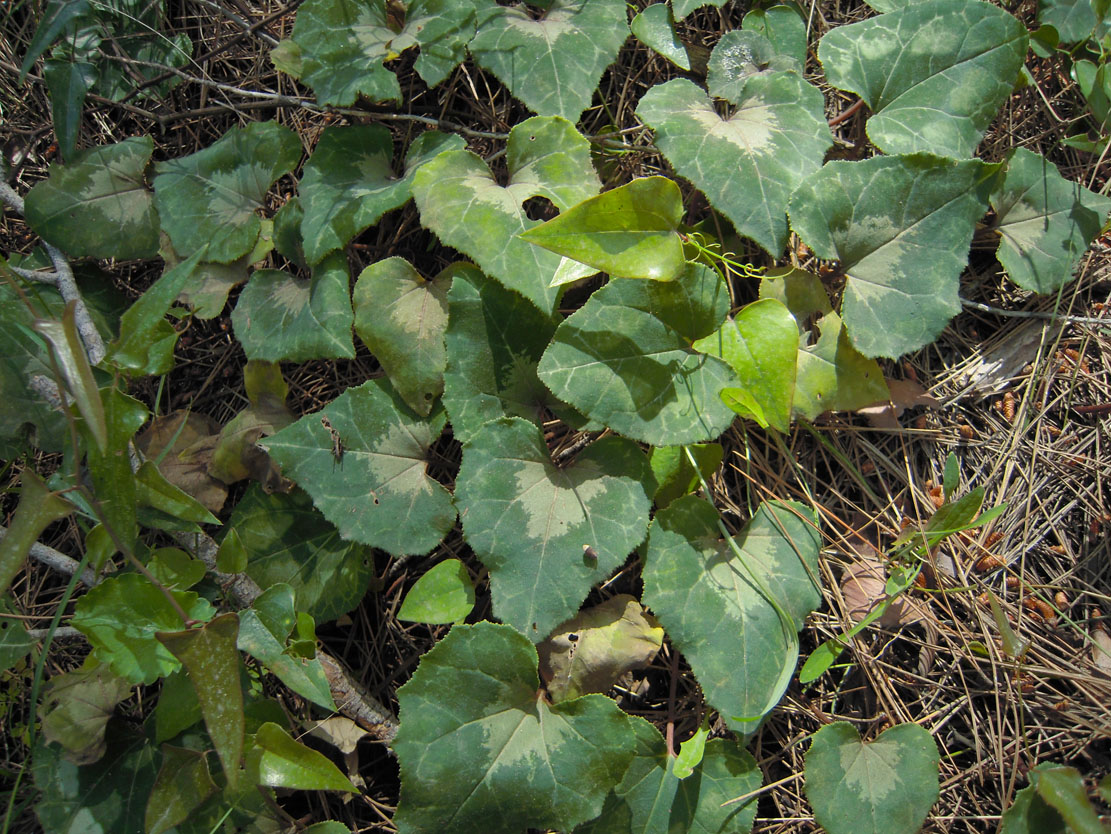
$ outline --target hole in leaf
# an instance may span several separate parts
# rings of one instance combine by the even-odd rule
[[[555,217],[558,213],[557,209],[551,201],[543,197],[533,197],[528,200],[522,205],[528,219],[536,221],[545,221]]]

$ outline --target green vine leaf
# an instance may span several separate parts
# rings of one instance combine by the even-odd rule
[[[445,338],[448,359],[445,373],[443,401],[456,439],[466,443],[484,423],[501,417],[518,416],[539,424],[547,412],[556,406],[556,401],[537,376],[537,365],[557,326],[553,317],[541,312],[521,295],[506,288],[470,265],[456,264],[450,267],[452,282],[448,295],[449,317]]]
[[[428,416],[443,390],[447,357],[444,336],[448,323],[448,292],[452,279],[451,268],[426,281],[405,259],[393,257],[368,266],[359,276],[354,289],[355,331],[381,364],[394,388],[410,408],[421,416]]]
[[[600,184],[590,159],[589,144],[565,118],[533,117],[512,128],[507,147],[509,185],[501,187],[483,159],[466,150],[446,151],[418,169],[411,188],[424,225],[436,234],[444,244],[468,254],[485,273],[526,297],[547,315],[553,313],[562,288],[550,286],[561,264],[561,257],[520,240],[519,234],[540,224],[526,216],[522,206],[530,197],[541,196],[563,211],[599,192]]]
[[[855,727],[846,722],[835,722],[824,727],[814,734],[805,758],[806,793],[818,823],[831,834],[913,834],[918,831],[939,795],[937,745],[928,731],[914,724],[902,724],[888,729],[871,743],[862,742]]]
[[[257,784],[304,790],[333,790],[354,793],[359,792],[327,757],[295,740],[276,723],[268,722],[261,725],[255,735],[255,745],[248,753],[247,770]]]
[[[376,379],[345,392],[322,411],[311,414],[270,437],[262,444],[288,475],[311,495],[314,503],[344,538],[380,548],[396,555],[423,554],[435,547],[455,523],[456,516],[450,493],[426,472],[429,447],[438,439],[445,425],[444,413],[437,408],[426,420],[416,416],[383,379]]]
[[[232,316],[236,337],[250,360],[284,361],[303,361],[322,358],[353,358],[355,354],[351,333],[354,319],[349,293],[350,276],[345,254],[338,252],[324,258],[312,271],[311,279],[302,279],[282,271],[269,269],[256,271],[240,295]]]
[[[538,643],[558,624],[573,616],[594,585],[610,575],[644,539],[655,486],[648,460],[636,444],[616,437],[596,440],[570,464],[557,468],[552,461],[540,428],[519,418],[507,418],[485,424],[466,445],[456,487],[456,499],[463,522],[463,536],[490,573],[494,614]],[[591,548],[590,556],[583,555],[585,546]]]
[[[854,346],[865,356],[894,358],[930,343],[961,309],[957,279],[966,264],[975,223],[984,213],[1000,167],[976,160],[958,161],[922,154],[873,158],[857,162],[831,162],[810,177],[792,194],[790,205],[791,225],[818,257],[838,261],[846,276],[841,315]]]
[[[870,141],[888,154],[926,152],[958,158],[971,157],[991,120],[1012,92],[1026,53],[1028,37],[1025,25],[999,7],[980,0],[927,0],[877,17],[833,29],[820,40],[818,54],[827,78],[833,86],[859,94],[873,111],[866,128]]]
[[[650,455],[651,466],[658,485],[654,498],[655,505],[661,509],[682,497],[698,490],[702,480],[709,481],[722,463],[724,450],[720,443],[706,444],[692,444],[685,446],[657,446],[652,449]],[[696,471],[686,453],[688,449],[698,466]]]
[[[256,213],[271,185],[281,176],[293,170],[301,156],[301,145],[296,133],[274,122],[255,122],[244,128],[234,128],[212,145],[191,155],[159,163],[154,181],[155,201],[164,230],[168,233],[177,253],[191,254],[207,245],[207,259],[226,264],[245,255],[256,245],[262,224]]]
[[[751,831],[756,813],[756,800],[728,805],[724,803],[757,790],[762,782],[762,773],[751,755],[737,742],[719,739],[708,741],[701,761],[689,777],[680,780],[674,772],[675,758],[668,756],[665,740],[653,725],[641,718],[630,718],[637,741],[635,755],[601,818],[577,830],[576,834],[610,831],[608,823],[627,816],[630,824],[622,830],[636,834],[666,834],[677,831],[717,834],[746,834]]]
[[[422,49],[414,67],[429,87],[437,85],[463,60],[465,46],[474,33],[474,6],[459,0],[413,0],[405,10],[404,22],[392,22],[387,0],[308,0],[299,8],[291,41],[283,41],[277,54],[272,56],[280,69],[293,74],[313,88],[319,103],[347,107],[361,95],[375,101],[399,101],[401,93],[397,77],[383,65],[411,47],[418,46]]]
[[[821,167],[825,151],[833,144],[825,119],[823,95],[794,72],[772,72],[750,76],[739,93],[736,110],[727,120],[720,117],[707,94],[688,79],[675,79],[650,89],[637,106],[637,115],[656,132],[656,144],[678,173],[690,180],[733,224],[737,233],[750,238],[771,254],[778,255],[787,244],[787,201],[793,189]]]
[[[1001,237],[998,257],[1011,279],[1025,289],[1045,294],[1056,290],[1072,279],[1077,262],[1098,234],[1111,208],[1111,200],[1062,177],[1055,166],[1040,155],[1018,147],[1010,155],[1002,182],[990,198],[996,214],[996,227]]]
[[[543,4],[544,12],[540,19],[533,19],[525,5],[502,6],[491,0],[477,0],[477,34],[468,47],[477,64],[491,72],[508,87],[511,93],[535,113],[544,116],[560,116],[574,123],[588,106],[604,70],[615,60],[629,33],[624,3],[619,0],[556,0]]]
[[[463,149],[465,142],[458,136],[429,131],[418,137],[409,147],[402,177],[393,171],[393,140],[389,130],[380,124],[326,127],[305,167],[299,188],[304,215],[301,224],[305,255],[309,264],[316,264],[329,252],[344,247],[350,240],[375,223],[387,212],[404,204],[411,198],[411,183],[417,169],[443,151]]]
[[[537,654],[529,640],[508,626],[482,623],[455,627],[423,657],[411,680],[398,690],[401,726],[393,745],[401,768],[402,794],[395,821],[402,832],[440,834],[447,822],[454,831],[482,830],[495,834],[516,834],[528,828],[568,830],[601,812],[606,792],[622,777],[633,753],[634,739],[630,720],[613,701],[597,694],[550,706],[538,695]]]
[[[798,350],[794,410],[796,414],[811,421],[826,411],[852,411],[879,402],[886,402],[891,396],[881,369],[876,361],[860,354],[853,346],[838,315],[831,313],[818,320],[815,326],[820,334],[817,342]]]
[[[683,215],[682,196],[675,182],[664,177],[655,176],[636,179],[627,184],[581,202],[540,226],[525,231],[521,236],[524,240],[618,277],[669,281],[677,277],[685,267],[683,248],[678,231]]]
[[[656,614],[676,647],[688,661],[708,699],[732,729],[744,732],[752,729],[752,722],[772,709],[782,695],[781,684],[797,662],[797,643],[785,631],[786,625],[758,585],[767,589],[798,628],[822,600],[816,583],[820,537],[815,517],[799,505],[782,502],[763,503],[744,530],[734,540],[744,558],[740,560],[720,537],[717,511],[707,501],[691,496],[678,500],[657,514],[650,529],[643,574],[644,604]]]
[[[539,364],[538,375],[558,398],[622,435],[653,445],[672,445],[713,440],[733,422],[734,414],[719,398],[720,389],[739,384],[725,362],[694,350],[693,342],[713,332],[725,318],[729,303],[728,291],[720,277],[709,268],[693,264],[674,282],[614,280],[593,294],[584,306],[561,324]]]
[[[129,573],[105,579],[78,599],[71,623],[87,637],[97,658],[110,666],[113,672],[131,683],[148,685],[180,668],[180,662],[154,638],[155,632],[179,629],[184,625],[177,610],[171,605],[163,591],[139,574]],[[205,622],[214,616],[215,610],[209,602],[191,591],[168,591],[190,619]]]
[[[118,258],[122,260],[153,257],[158,251],[159,218],[154,206],[154,196],[145,183],[144,174],[153,150],[153,140],[149,137],[133,137],[116,144],[99,147],[82,154],[69,165],[51,165],[47,179],[37,184],[28,192],[25,202],[26,221],[36,233],[72,257]]]
[[[361,544],[343,541],[334,527],[324,519],[306,494],[299,491],[286,495],[278,493],[268,495],[256,486],[251,486],[237,506],[226,528],[236,532],[248,557],[247,574],[263,588],[287,582],[295,592],[297,611],[309,613],[317,622],[329,622],[356,607],[365,594],[374,572],[371,549]]]
[[[408,592],[397,614],[397,618],[402,621],[441,624],[461,622],[473,609],[475,602],[474,583],[465,565],[459,559],[446,559],[427,571]]]

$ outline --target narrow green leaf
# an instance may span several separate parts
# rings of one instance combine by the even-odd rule
[[[353,358],[355,354],[351,332],[354,318],[349,295],[350,278],[346,256],[337,252],[325,257],[313,270],[311,279],[303,280],[280,270],[257,270],[239,297],[232,318],[236,335],[249,359],[273,361],[305,361],[313,359]]]
[[[254,122],[243,128],[234,128],[215,143],[190,155],[159,163],[154,181],[155,200],[163,226],[178,253],[191,254],[207,246],[207,258],[226,264],[246,254],[255,246],[262,224],[256,213],[270,187],[278,178],[292,170],[301,157],[301,142],[291,130],[274,122]]]
[[[1042,763],[1031,771],[1030,778],[1040,797],[1058,812],[1071,831],[1077,834],[1106,834],[1107,830],[1089,799],[1081,774],[1075,768],[1051,763]]]
[[[155,636],[183,665],[195,689],[208,732],[219,756],[229,788],[235,790],[238,784],[244,744],[245,722],[243,694],[240,682],[241,661],[236,646],[239,619],[235,613],[227,613],[214,618],[202,628],[175,632],[158,632]]]
[[[421,576],[406,595],[397,614],[397,619],[408,622],[420,622],[434,624],[446,624],[459,622],[472,611],[475,601],[474,583],[465,565],[459,559],[446,559],[436,565]]]
[[[588,106],[604,71],[616,58],[619,50],[629,34],[625,6],[621,0],[554,0],[545,4],[543,16],[536,20],[525,5],[502,6],[491,0],[477,0],[477,34],[467,47],[478,64],[491,72],[509,88],[510,92],[531,110],[543,116],[560,116],[574,123]]]
[[[946,459],[943,476],[943,497],[946,503],[950,501],[960,482],[960,463],[955,453],[950,453]]]
[[[199,523],[220,525],[220,521],[195,499],[169,482],[150,460],[144,462],[136,472],[137,497],[141,506],[150,506],[179,519]]]
[[[69,301],[60,320],[37,319],[32,328],[49,342],[53,356],[62,375],[69,395],[76,403],[79,411],[85,422],[85,428],[94,441],[98,450],[104,453],[108,443],[106,419],[100,394],[81,338],[78,333],[75,321],[75,301]]]
[[[1062,177],[1055,166],[1040,155],[1018,147],[1009,156],[1005,175],[990,200],[996,213],[996,227],[1001,237],[998,257],[1011,279],[1025,289],[1044,294],[1055,291],[1072,279],[1079,260],[1100,231],[1111,209],[1111,200]]]
[[[634,36],[643,44],[688,72],[691,68],[690,60],[685,47],[676,34],[670,7],[665,3],[655,3],[640,11],[629,25]]]
[[[538,642],[577,611],[590,589],[620,566],[645,535],[654,483],[646,457],[636,444],[622,438],[606,438],[595,441],[572,462],[558,469],[553,463],[539,428],[519,418],[506,418],[485,424],[466,445],[456,485],[456,500],[463,522],[464,538],[489,570],[495,616]],[[584,547],[592,548],[595,559],[583,559]]]
[[[356,333],[378,360],[401,398],[419,415],[427,417],[443,390],[447,358],[444,336],[448,323],[448,292],[452,279],[452,269],[444,270],[434,278],[426,280],[404,259],[395,257],[372,264],[362,271],[356,283],[353,297]]]
[[[72,21],[89,14],[91,8],[88,0],[47,0],[43,15],[39,21],[20,67],[19,82],[23,83],[27,73],[37,58],[51,46],[62,32]]]
[[[217,790],[209,772],[205,752],[169,745],[162,745],[162,764],[150,793],[145,816],[145,834],[163,834],[188,819],[189,815]]]
[[[667,281],[675,279],[684,269],[685,259],[678,230],[683,214],[682,198],[675,181],[657,176],[636,179],[625,185],[583,201],[543,224],[525,231],[520,236],[525,240],[561,255],[569,257],[616,277],[649,279]]]
[[[90,448],[87,455],[88,468],[97,498],[97,517],[111,534],[113,544],[124,552],[133,552],[138,538],[138,506],[136,477],[131,468],[128,450],[130,442],[150,414],[144,405],[115,387],[100,391],[108,433],[108,444],[103,452],[95,448]]]
[[[262,725],[255,733],[255,745],[248,754],[248,771],[260,785],[305,790],[334,790],[355,793],[359,792],[328,758],[295,740],[277,724],[269,722]]]
[[[693,736],[681,744],[679,753],[672,764],[672,773],[678,779],[687,779],[701,763],[703,759],[709,732],[708,722],[704,719],[702,724],[698,728]]]
[[[95,67],[86,62],[47,60],[44,65],[44,77],[50,96],[53,124],[62,158],[68,160],[73,158],[80,129],[80,121],[86,94],[96,80]]]
[[[67,501],[49,491],[44,483],[29,466],[21,474],[21,493],[19,503],[4,536],[0,540],[0,596],[6,593],[15,577],[23,566],[32,547],[49,524],[73,512],[73,506]]]
[[[916,834],[939,796],[937,743],[926,730],[914,724],[902,724],[888,729],[870,743],[862,742],[856,728],[845,721],[826,725],[815,733],[805,759],[806,794],[819,824],[830,834]]]
[[[322,411],[313,413],[266,439],[263,445],[289,476],[311,495],[315,504],[343,537],[399,554],[428,553],[453,526],[456,515],[449,492],[427,473],[428,450],[444,430],[445,416],[438,408],[426,420],[416,416],[383,379],[375,379],[345,392]]]
[[[998,168],[978,160],[958,161],[923,154],[880,156],[857,162],[831,162],[810,177],[790,196],[791,225],[818,257],[838,261],[846,276],[841,314],[853,344],[864,356],[894,358],[931,342],[961,308],[958,293],[959,275],[966,264],[975,222],[984,214]],[[983,5],[977,0],[969,0],[969,5]]]
[[[820,40],[818,55],[830,84],[859,94],[873,112],[866,127],[870,140],[887,154],[926,152],[958,158],[971,157],[991,120],[1012,92],[1026,53],[1028,37],[1025,25],[997,6],[980,0],[928,0],[873,18],[833,29]]]
[[[472,626],[456,626],[423,657],[412,678],[398,692],[402,727],[392,745],[401,767],[402,795],[395,822],[402,832],[442,834],[446,818],[457,831],[481,829],[492,834],[516,834],[528,828],[568,830],[601,812],[607,791],[622,777],[633,753],[632,721],[609,699],[595,694],[551,706],[538,695],[537,654],[529,640],[508,626],[482,623]]]

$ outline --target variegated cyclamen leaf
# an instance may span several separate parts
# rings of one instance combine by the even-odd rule
[[[213,145],[187,156],[159,163],[154,183],[155,199],[163,229],[169,234],[175,250],[185,258],[207,245],[206,260],[227,263],[245,255],[255,246],[262,224],[256,213],[271,185],[281,176],[291,171],[301,157],[301,143],[293,131],[274,122],[255,122],[244,128],[233,128]]]
[[[1028,37],[1025,25],[998,6],[979,0],[929,0],[860,22],[835,28],[821,39],[818,54],[827,78],[834,87],[859,94],[873,112],[866,126],[869,139],[885,154],[925,152],[958,158],[971,157],[991,120],[1012,92],[1026,53]]]
[[[730,299],[723,280],[709,268],[693,264],[673,282],[614,280],[593,294],[584,305],[561,324],[538,366],[539,379],[560,399],[587,416],[628,437],[654,445],[672,445],[713,440],[731,424],[735,416],[719,397],[721,389],[738,385],[738,379],[724,361],[695,350],[694,342],[718,329],[727,314]]]
[[[402,793],[395,820],[399,830],[413,834],[443,834],[447,820],[454,831],[482,830],[488,834],[517,834],[529,828],[569,830],[600,813],[608,790],[620,780],[632,757],[635,741],[630,720],[613,701],[600,695],[589,695],[552,706],[538,693],[537,652],[528,640],[509,626],[486,623],[456,626],[424,656],[409,682],[399,689],[400,729],[392,745],[401,769]]]
[[[411,188],[424,225],[436,234],[444,244],[466,253],[487,274],[527,298],[546,314],[553,313],[563,287],[550,285],[563,259],[559,256],[519,239],[520,233],[540,224],[528,218],[523,209],[524,202],[535,195],[546,198],[562,211],[599,192],[600,183],[591,162],[589,144],[568,121],[559,117],[534,117],[515,126],[510,132],[507,150],[509,185],[500,187],[487,164],[472,151],[446,151],[418,169]]]
[[[688,495],[658,512],[651,526],[644,558],[644,603],[657,616],[675,646],[686,657],[708,700],[731,728],[743,732],[755,728],[753,721],[774,707],[797,659],[797,637],[793,651],[785,623],[753,579],[754,575],[798,626],[821,601],[820,589],[815,583],[820,536],[814,516],[800,505],[784,502],[764,503],[734,541],[744,557],[742,562],[720,537],[717,510],[703,499]]]
[[[557,407],[557,401],[537,377],[537,364],[555,332],[557,322],[553,316],[542,313],[518,293],[511,291],[470,265],[457,263],[451,267],[452,283],[448,294],[449,318],[445,338],[448,364],[445,373],[443,399],[456,439],[466,443],[485,422],[507,416],[523,417],[539,425],[547,413]]]
[[[715,739],[706,743],[702,759],[690,776],[680,779],[674,773],[676,758],[668,755],[666,742],[657,729],[645,719],[633,717],[631,721],[636,738],[634,758],[607,805],[604,815],[590,825],[576,829],[576,834],[611,831],[606,826],[607,817],[618,819],[627,815],[631,824],[622,830],[642,834],[667,834],[671,832],[703,832],[707,834],[746,834],[752,830],[756,811],[756,801],[725,803],[751,793],[760,787],[762,775],[752,756],[735,740]]]
[[[919,830],[939,795],[937,743],[926,729],[914,724],[901,724],[886,730],[870,743],[862,741],[856,728],[847,722],[835,722],[820,729],[814,736],[805,757],[806,794],[813,808],[816,820],[829,834],[913,834]]]
[[[656,131],[656,144],[679,173],[704,192],[712,206],[729,218],[738,233],[750,238],[770,253],[779,255],[787,240],[787,201],[793,189],[819,168],[832,140],[823,112],[824,103],[820,92],[794,72],[773,72],[749,77],[740,91],[736,112],[727,119],[721,119],[708,95],[688,79],[676,79],[649,89],[637,107],[637,114]]]
[[[774,5],[767,8],[755,8],[745,14],[742,23],[742,29],[763,35],[771,44],[776,55],[793,63],[795,69],[801,72],[804,68],[807,54],[807,23],[795,5]]]
[[[159,222],[152,193],[145,184],[144,173],[154,148],[151,137],[133,137],[116,144],[95,148],[68,165],[51,165],[48,178],[37,184],[28,192],[25,203],[25,218],[34,231],[70,256],[126,259],[151,257],[157,252]]]
[[[448,322],[448,292],[452,279],[450,270],[445,270],[434,278],[425,280],[405,259],[394,257],[372,264],[359,275],[354,291],[355,331],[379,361],[397,392],[414,411],[423,417],[429,415],[444,386],[444,372],[447,362],[444,335]]]
[[[985,213],[999,167],[976,160],[959,161],[923,154],[880,156],[857,162],[831,162],[809,178],[790,197],[791,226],[819,258],[838,261],[846,276],[841,315],[854,346],[866,357],[897,357],[931,342],[960,310],[958,278],[965,265],[976,221]]]
[[[647,458],[635,443],[621,438],[604,438],[594,442],[571,463],[558,468],[552,461],[540,428],[519,418],[506,418],[485,424],[466,445],[456,487],[456,499],[463,522],[464,538],[490,571],[494,615],[539,643],[555,626],[574,615],[593,586],[609,576],[644,539],[655,485]],[[584,547],[591,547],[595,558],[584,558]]]
[[[360,95],[375,101],[398,101],[401,95],[397,77],[383,65],[414,45],[422,49],[415,68],[430,87],[440,83],[463,59],[465,46],[474,33],[474,6],[464,0],[414,0],[406,10],[405,22],[398,27],[391,24],[386,0],[307,0],[298,10],[291,45],[284,47],[280,59],[284,70],[298,69],[300,80],[312,87],[320,103],[341,106],[351,106]]]
[[[449,492],[426,472],[429,446],[441,435],[446,420],[438,409],[426,420],[416,416],[382,378],[345,391],[322,411],[311,414],[261,442],[285,473],[311,495],[318,508],[344,538],[377,547],[397,555],[426,553],[438,544],[455,522],[456,515]]]
[[[304,213],[301,226],[306,260],[315,265],[329,252],[343,247],[354,237],[378,221],[385,213],[406,203],[411,195],[411,182],[417,168],[444,150],[464,148],[465,143],[460,137],[433,131],[426,132],[414,140],[407,154],[404,175],[396,175],[393,168],[393,139],[388,129],[380,125],[351,125],[325,128],[313,153],[305,165],[300,187],[301,203]]]
[[[575,123],[588,106],[604,70],[613,62],[629,34],[625,4],[620,0],[555,0],[544,4],[545,12],[539,20],[532,18],[525,5],[503,6],[491,0],[477,0],[477,33],[468,48],[478,64],[491,72],[507,86],[512,94],[538,115],[561,116]]]
[[[315,266],[311,279],[302,279],[280,270],[260,270],[255,272],[239,297],[232,318],[236,336],[249,359],[299,361],[321,358],[353,358],[354,348],[351,333],[353,315],[349,294],[349,274],[346,257],[341,253],[333,253]]]
[[[997,256],[1011,279],[1025,289],[1040,293],[1054,292],[1072,278],[1079,259],[1100,231],[1111,207],[1111,200],[1061,176],[1055,165],[1040,155],[1018,147],[1011,153],[1002,182],[990,199],[996,214],[996,228],[1002,237]]]

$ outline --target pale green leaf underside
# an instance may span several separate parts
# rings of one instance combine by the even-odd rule
[[[28,192],[25,203],[25,218],[34,231],[72,257],[83,256],[124,259],[151,257],[157,252],[159,222],[152,195],[144,181],[144,172],[153,150],[153,141],[148,137],[135,137],[116,144],[93,149],[68,166],[52,165],[47,180],[37,184]]]
[[[276,270],[260,270],[255,272],[238,299],[232,318],[236,336],[249,359],[300,361],[323,358],[353,358],[354,352],[351,331],[354,318],[349,295],[349,274],[346,257],[340,252],[327,257],[314,268],[312,278],[307,280]]]
[[[301,225],[305,254],[309,264],[315,264],[329,252],[343,247],[354,237],[378,221],[387,212],[409,201],[411,182],[417,168],[444,150],[461,149],[465,143],[460,137],[432,131],[424,133],[413,142],[408,152],[404,174],[398,177],[393,170],[393,140],[388,129],[380,125],[353,125],[326,128],[305,167],[299,189],[304,216]]]
[[[979,0],[928,0],[894,12],[831,30],[821,41],[818,54],[827,78],[833,86],[859,94],[874,112],[867,124],[868,137],[886,154],[924,152],[959,158],[971,157],[990,122],[1012,91],[1026,52],[1028,37],[1024,25],[1001,8]]]
[[[537,655],[530,641],[508,626],[482,623],[472,626],[457,626],[423,658],[412,678],[398,692],[401,726],[393,745],[401,768],[402,794],[395,821],[401,831],[416,834],[479,830],[493,834],[517,834],[529,828],[569,830],[600,813],[606,793],[622,777],[633,753],[634,738],[628,717],[610,699],[592,694],[550,707],[538,694]]]
[[[862,742],[856,729],[848,722],[837,722],[824,727],[815,734],[805,759],[806,794],[813,808],[817,822],[831,834],[911,834],[918,831],[939,795],[937,745],[928,731],[914,724],[902,724],[888,729],[870,744]]]
[[[625,436],[654,445],[672,445],[713,440],[730,425],[735,415],[719,398],[720,389],[739,384],[724,361],[695,351],[692,343],[714,331],[724,319],[730,300],[720,277],[706,267],[692,265],[674,282],[615,280],[593,294],[584,306],[561,324],[539,364],[538,376],[560,400]]]
[[[354,291],[355,331],[376,357],[402,399],[419,415],[427,416],[444,388],[443,376],[447,361],[444,336],[448,321],[448,290],[451,284],[451,272],[447,270],[427,281],[404,259],[395,257],[370,265],[359,275]]]
[[[817,577],[820,534],[806,510],[798,505],[779,502],[763,504],[735,541],[746,558],[743,567],[719,535],[717,510],[703,500],[688,495],[658,513],[650,529],[643,574],[645,604],[657,615],[674,644],[689,662],[708,700],[734,730],[749,731],[753,725],[744,721],[766,713],[785,664],[794,662],[779,615],[749,578],[755,573],[798,627],[822,599],[811,577]]]
[[[477,34],[468,46],[477,63],[497,76],[519,100],[539,115],[561,116],[575,123],[589,104],[603,72],[615,59],[629,33],[624,3],[619,0],[553,0],[540,20],[533,20],[524,6],[501,6],[490,0],[479,0]]]
[[[975,223],[985,212],[998,167],[975,160],[957,161],[921,154],[874,158],[858,162],[831,162],[803,183],[790,198],[791,226],[819,257],[839,261],[847,277],[840,313],[854,345],[865,356],[897,357],[931,342],[959,310],[958,277],[966,264]]]
[[[593,586],[610,575],[644,538],[655,486],[646,457],[636,444],[616,437],[595,441],[571,463],[558,469],[553,463],[539,427],[519,418],[508,418],[485,424],[466,445],[455,492],[466,540],[490,572],[494,614],[538,643],[560,623],[574,615]],[[593,547],[598,559],[583,559],[584,546]]]
[[[486,163],[475,154],[464,150],[444,152],[418,170],[411,186],[424,225],[436,234],[444,244],[468,254],[485,273],[526,297],[547,315],[554,311],[561,288],[549,286],[560,265],[561,257],[521,240],[518,234],[540,224],[527,218],[522,204],[532,196],[547,197],[562,211],[596,194],[601,186],[590,160],[589,145],[568,121],[558,117],[534,117],[512,128],[508,146],[509,186],[500,187]]]
[[[342,540],[335,527],[325,520],[304,492],[297,490],[290,494],[275,493],[267,496],[258,486],[252,486],[236,507],[227,527],[236,531],[248,556],[247,574],[264,589],[283,582],[293,587],[298,611],[308,612],[318,622],[329,622],[354,608],[363,597],[373,573],[372,552],[364,545]]]
[[[449,492],[426,473],[428,447],[440,436],[445,423],[442,411],[424,421],[413,414],[384,380],[376,379],[346,391],[320,412],[312,413],[262,442],[287,477],[291,477],[312,496],[314,503],[344,538],[377,547],[397,555],[426,553],[434,547],[454,524],[456,515]],[[342,455],[337,461],[332,430],[342,445]]]
[[[506,416],[519,416],[539,425],[556,400],[536,375],[537,364],[555,332],[556,324],[554,318],[541,312],[521,295],[505,288],[470,265],[457,264],[450,267],[454,278],[448,295],[449,317],[445,338],[448,359],[444,379],[443,401],[456,439],[466,443],[484,422]]]
[[[154,181],[155,199],[163,229],[169,234],[175,250],[185,258],[207,245],[207,260],[226,263],[245,255],[255,246],[262,225],[256,213],[271,185],[280,177],[293,169],[301,156],[301,143],[293,131],[274,122],[255,122],[244,128],[233,128],[214,144],[191,155],[159,163]]]
[[[676,79],[652,88],[641,100],[636,113],[656,131],[656,144],[678,172],[703,191],[713,206],[729,218],[738,233],[752,239],[769,252],[778,256],[787,242],[787,201],[793,189],[819,167],[832,139],[823,114],[823,100],[819,91],[793,72],[775,72],[750,77],[743,88],[736,112],[724,121],[705,92],[687,79]]]
[[[1009,159],[1004,180],[990,199],[997,216],[996,227],[1002,238],[997,256],[1011,279],[1024,288],[1039,293],[1053,292],[1070,280],[1081,256],[1099,232],[1111,208],[1111,200],[1062,177],[1055,166],[1040,155],[1019,147]]]

